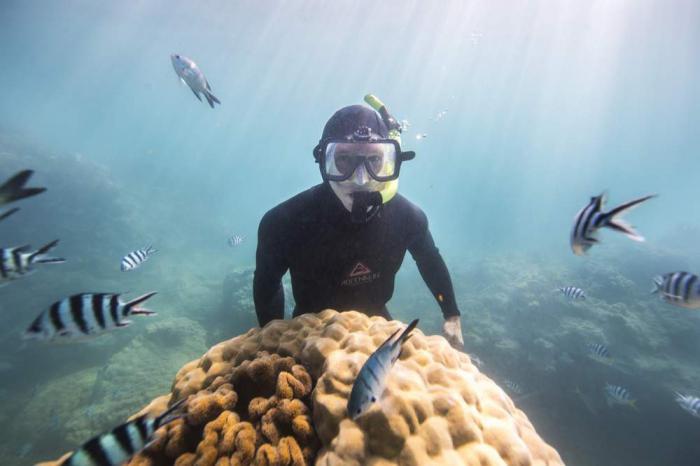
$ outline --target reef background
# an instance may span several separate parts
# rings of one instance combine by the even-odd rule
[[[250,292],[257,223],[267,208],[320,181],[310,153],[327,118],[340,106],[359,102],[368,91],[378,94],[397,117],[412,122],[403,144],[419,154],[402,168],[400,192],[427,211],[433,235],[452,272],[463,321],[467,351],[485,361],[482,370],[498,382],[516,381],[526,393],[515,401],[568,465],[697,465],[700,423],[673,403],[673,389],[700,396],[700,314],[662,304],[648,294],[653,274],[684,269],[700,273],[697,214],[700,92],[694,82],[700,70],[700,5],[692,1],[532,2],[398,2],[208,2],[205,9],[189,2],[136,2],[100,5],[84,0],[55,3],[11,0],[0,4],[0,86],[6,90],[0,109],[0,181],[23,167],[37,170],[31,185],[49,187],[45,194],[20,203],[21,211],[0,224],[0,245],[41,245],[60,237],[56,253],[69,259],[0,289],[0,464],[25,464],[56,456],[121,421],[157,395],[168,391],[176,370],[217,342],[255,326]],[[148,303],[159,315],[90,342],[62,346],[22,345],[18,335],[50,302],[79,291],[124,291],[134,295],[151,290],[160,292]],[[649,240],[641,245],[607,232],[588,258],[573,257],[567,245],[571,219],[589,197],[609,188],[611,206],[653,191],[661,195],[627,216]],[[420,318],[423,332],[439,332],[439,311],[407,255],[390,308],[397,319]],[[178,84],[168,58],[172,52],[191,56],[204,71],[222,105],[213,111]],[[626,385],[639,400],[639,411],[607,407],[601,391],[605,382]],[[121,274],[118,262],[126,252],[151,243],[160,251],[139,270]],[[587,342],[606,342],[616,361],[610,368],[584,356]],[[568,285],[581,286],[591,298],[584,303],[567,303],[553,289]],[[247,236],[240,248],[229,248],[225,239],[234,233]]]

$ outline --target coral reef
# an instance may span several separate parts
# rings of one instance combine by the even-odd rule
[[[540,438],[525,415],[500,388],[473,365],[467,355],[454,350],[440,336],[426,336],[415,330],[390,374],[383,398],[355,423],[346,416],[347,399],[359,368],[375,348],[403,324],[378,317],[371,318],[359,313],[327,310],[318,314],[301,316],[292,320],[274,322],[214,346],[201,358],[185,365],[177,374],[170,394],[158,398],[137,414],[160,412],[169,400],[188,397],[186,416],[160,430],[152,446],[129,463],[133,466],[158,465],[163,464],[213,466],[248,464],[285,465],[317,464],[322,465],[400,464],[405,465],[448,464],[481,465],[563,465],[557,452]]]

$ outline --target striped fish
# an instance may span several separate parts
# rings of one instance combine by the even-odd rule
[[[654,278],[654,287],[651,293],[659,293],[662,299],[671,304],[690,309],[700,308],[700,281],[696,275],[686,272],[681,271],[666,274]]]
[[[606,199],[605,193],[591,198],[590,202],[577,213],[574,219],[574,223],[570,237],[570,244],[573,252],[577,255],[584,255],[588,249],[599,242],[595,235],[600,228],[607,227],[622,233],[631,239],[641,242],[645,239],[628,224],[618,217],[628,210],[655,196],[653,195],[645,196],[625,203],[607,212],[602,212]]]
[[[125,256],[123,258],[121,262],[121,271],[127,271],[132,270],[138,267],[150,257],[154,253],[158,251],[151,246],[130,252]]]
[[[684,395],[680,393],[676,392],[676,401],[680,407],[695,417],[700,418],[700,398],[695,397],[688,395]]]
[[[629,390],[623,387],[606,383],[604,390],[606,397],[607,402],[610,407],[613,404],[619,404],[629,406],[637,410],[636,404],[636,400],[632,399]]]
[[[568,286],[566,287],[562,287],[557,290],[561,291],[569,300],[578,300],[576,299],[585,300],[586,298],[585,294],[582,289],[572,286]]]
[[[86,293],[73,295],[56,302],[38,316],[24,334],[24,339],[36,339],[45,341],[78,339],[98,335],[117,328],[124,328],[132,323],[126,318],[132,315],[156,315],[154,312],[137,306],[156,294],[156,292],[150,292],[125,303],[119,300],[119,294],[109,293]]]
[[[234,235],[228,238],[228,243],[230,247],[235,247],[240,245],[244,241],[245,237],[240,235]]]
[[[45,255],[58,244],[59,240],[55,240],[32,252],[29,245],[7,248],[0,248],[0,286],[6,284],[10,281],[21,278],[34,272],[36,264],[42,264],[61,263],[66,261],[62,258],[49,257]]]
[[[411,336],[411,332],[417,325],[419,319],[415,319],[399,335],[399,330],[396,331],[385,340],[366,361],[360,370],[352,388],[347,407],[349,417],[354,420],[369,409],[372,404],[377,401],[385,389],[386,379],[390,370],[400,355],[403,343]]]
[[[34,172],[31,170],[23,170],[14,175],[0,186],[0,206],[19,200],[39,194],[45,191],[47,188],[25,188],[24,186]],[[9,214],[5,214],[7,217]]]
[[[510,380],[506,380],[505,379],[504,384],[510,391],[516,395],[521,395],[523,392],[522,388],[517,383]]]
[[[589,357],[598,361],[607,363],[611,361],[611,357],[608,349],[605,345],[598,343],[591,343],[587,345]]]
[[[116,427],[112,431],[94,437],[84,444],[63,462],[61,466],[116,466],[121,465],[127,461],[133,456],[149,446],[153,439],[154,433],[161,427],[181,417],[183,414],[173,414],[183,403],[186,399],[181,399],[155,418],[149,418],[145,414]]]

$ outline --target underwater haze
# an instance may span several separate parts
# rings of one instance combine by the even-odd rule
[[[396,118],[411,123],[402,136],[402,147],[417,154],[402,166],[399,192],[425,210],[436,243],[450,271],[462,320],[466,352],[483,360],[482,371],[505,388],[515,382],[521,394],[509,392],[543,437],[570,466],[697,466],[700,462],[700,420],[676,404],[674,392],[700,397],[700,310],[678,307],[649,294],[654,276],[684,270],[700,275],[700,186],[697,181],[700,170],[700,3],[694,0],[492,1],[371,1],[367,0],[129,1],[124,2],[5,0],[0,3],[0,184],[22,169],[35,170],[28,185],[46,187],[46,192],[16,203],[21,210],[0,222],[0,247],[30,245],[35,249],[59,238],[53,256],[67,258],[64,264],[42,264],[36,273],[0,287],[0,464],[22,465],[55,458],[120,423],[158,395],[167,392],[177,370],[216,343],[257,326],[252,294],[257,228],[265,211],[322,180],[311,153],[330,115],[343,106],[361,103],[368,92],[379,96]],[[78,292],[120,292],[132,298],[153,290],[159,293],[146,303],[158,316],[135,316],[133,325],[93,340],[60,345],[21,340],[22,332],[53,302]],[[606,227],[586,256],[573,255],[568,239],[577,212],[603,191],[608,193],[608,209],[648,194],[659,194],[624,216],[647,240],[637,243]],[[440,333],[441,313],[409,254],[397,276],[395,293],[388,306],[394,317],[407,323],[418,316],[424,333]],[[195,60],[221,104],[212,109],[179,81],[169,58],[177,52]],[[151,244],[158,250],[134,271],[120,272],[122,256]],[[611,403],[604,390],[606,383],[626,388],[637,407]],[[571,301],[556,289],[571,286],[583,288],[588,299]],[[603,343],[614,361],[595,360],[587,347]]]

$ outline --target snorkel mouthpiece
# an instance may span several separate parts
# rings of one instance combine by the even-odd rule
[[[383,202],[382,195],[377,191],[362,191],[352,193],[351,195],[353,199],[351,215],[351,219],[353,223],[365,223],[375,216]]]

